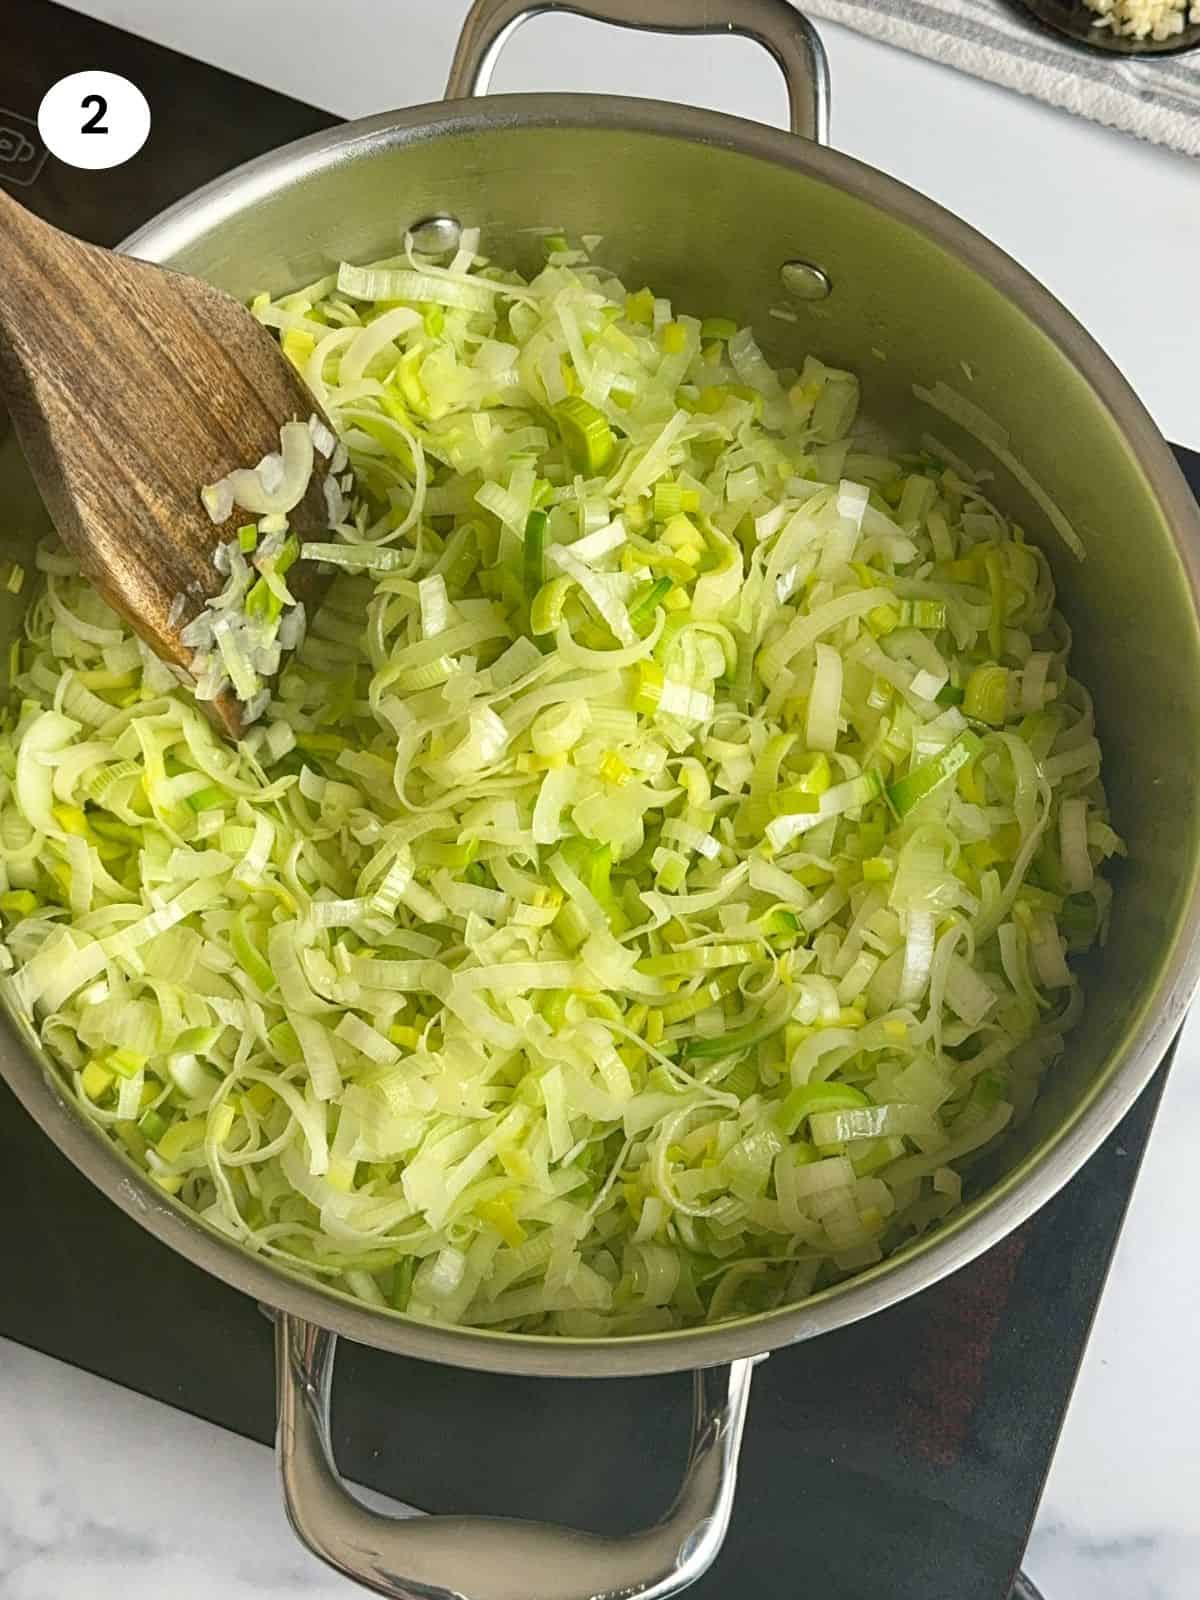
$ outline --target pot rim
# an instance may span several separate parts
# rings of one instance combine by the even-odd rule
[[[170,1200],[73,1105],[60,1081],[42,1066],[30,1025],[6,1015],[0,1043],[0,1069],[25,1107],[64,1153],[103,1193],[156,1237],[211,1274],[263,1302],[363,1344],[415,1358],[501,1373],[585,1377],[651,1374],[719,1364],[811,1338],[893,1305],[962,1267],[1017,1227],[1064,1185],[1111,1131],[1152,1076],[1182,1019],[1200,968],[1200,904],[1194,876],[1160,967],[1100,1077],[1053,1135],[934,1235],[926,1235],[852,1279],[797,1304],[714,1326],[605,1339],[570,1339],[429,1324],[378,1309],[255,1255]],[[1200,511],[1159,431],[1120,373],[1080,324],[1031,274],[969,225],[917,191],[851,157],[781,131],[721,113],[621,96],[555,93],[433,103],[379,114],[322,131],[249,162],[190,194],[129,236],[119,248],[148,260],[164,261],[226,219],[299,178],[398,146],[513,128],[616,130],[704,144],[774,164],[842,189],[918,230],[1009,298],[1082,376],[1125,440],[1170,531],[1200,617]]]

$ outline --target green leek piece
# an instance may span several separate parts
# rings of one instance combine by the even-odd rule
[[[209,785],[187,796],[187,803],[191,809],[197,812],[223,807],[228,802],[228,797],[222,789],[214,785]]]
[[[532,602],[544,583],[544,547],[547,522],[547,513],[541,510],[530,511],[525,525],[523,547],[523,568],[525,592]]]
[[[710,340],[727,341],[737,333],[737,325],[732,319],[721,317],[712,317],[702,320],[700,332],[702,340]]]
[[[638,623],[647,618],[652,617],[658,605],[672,592],[674,585],[670,578],[664,576],[650,584],[629,607],[629,619],[631,623]]]
[[[625,303],[625,312],[627,319],[631,322],[648,326],[653,323],[655,296],[649,288],[644,288],[634,294],[627,295]]]
[[[929,631],[939,631],[946,626],[946,607],[943,601],[918,600],[902,602],[899,611],[901,625]]]
[[[966,716],[997,727],[1005,723],[1007,712],[1009,675],[1005,667],[989,662],[974,669],[968,678],[964,688],[963,711]]]
[[[301,731],[296,734],[296,748],[304,754],[325,758],[335,761],[339,755],[351,748],[349,741],[342,735],[325,731]]]
[[[103,1067],[124,1078],[133,1078],[146,1067],[148,1056],[133,1050],[121,1048],[113,1050],[103,1057],[100,1063]]]
[[[778,1111],[777,1122],[782,1132],[789,1136],[794,1134],[805,1119],[815,1112],[824,1112],[870,1105],[870,1099],[860,1090],[849,1084],[819,1081],[798,1086],[790,1091]]]
[[[593,476],[602,471],[611,459],[615,446],[615,440],[611,427],[601,411],[579,396],[573,395],[558,403],[553,413],[563,445],[574,470],[588,476]]]
[[[663,478],[655,484],[653,494],[653,514],[655,522],[666,523],[684,512],[684,488],[676,482]]]
[[[565,577],[558,577],[541,586],[534,596],[531,607],[530,621],[531,631],[536,635],[548,635],[553,633],[561,621],[566,600],[573,586],[573,580]]]
[[[13,890],[0,893],[0,911],[11,918],[21,918],[31,915],[37,908],[40,902],[35,894],[28,890]]]
[[[990,594],[989,641],[993,656],[998,658],[1004,653],[1004,632],[1007,609],[1007,593],[1008,587],[1004,557],[999,547],[986,550],[983,559],[989,582]]]
[[[137,1128],[146,1140],[152,1144],[157,1144],[167,1131],[170,1124],[166,1116],[153,1108],[149,1108],[137,1119]]]
[[[719,1059],[760,1044],[773,1037],[780,1031],[783,1022],[777,1017],[766,1019],[740,1029],[736,1029],[712,1039],[696,1039],[688,1042],[685,1054],[689,1059]]]
[[[979,754],[982,747],[977,736],[967,730],[943,750],[919,765],[885,790],[889,806],[898,818],[903,818],[916,805],[950,779]]]
[[[252,923],[248,906],[242,906],[235,916],[231,930],[231,944],[235,955],[249,978],[264,992],[270,992],[276,985],[275,976],[260,949],[266,942],[266,927]]]
[[[767,804],[772,817],[793,814],[813,814],[819,812],[821,808],[820,794],[805,786],[802,779],[777,791],[768,797]]]
[[[250,589],[245,602],[245,613],[248,618],[271,622],[277,621],[282,614],[283,604],[280,598],[269,585],[265,578],[259,578]]]

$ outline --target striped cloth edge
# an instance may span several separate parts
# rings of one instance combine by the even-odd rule
[[[1044,33],[1023,10],[1002,0],[823,0],[800,0],[800,9],[815,18],[830,19],[860,33],[1037,98],[1055,106],[1195,157],[1200,155],[1200,52],[1139,60],[1096,53]]]

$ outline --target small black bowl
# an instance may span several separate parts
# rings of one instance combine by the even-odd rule
[[[1185,23],[1181,32],[1161,42],[1150,39],[1140,40],[1118,35],[1109,27],[1096,27],[1097,14],[1080,0],[1017,0],[1023,9],[1049,29],[1079,45],[1111,55],[1140,58],[1175,55],[1200,47],[1200,23]]]

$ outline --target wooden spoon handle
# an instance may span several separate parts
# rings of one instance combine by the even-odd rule
[[[49,307],[58,285],[65,280],[69,286],[82,276],[85,252],[90,248],[35,216],[0,188],[0,395],[15,411],[30,383],[28,368],[36,352],[36,332],[53,314]]]

